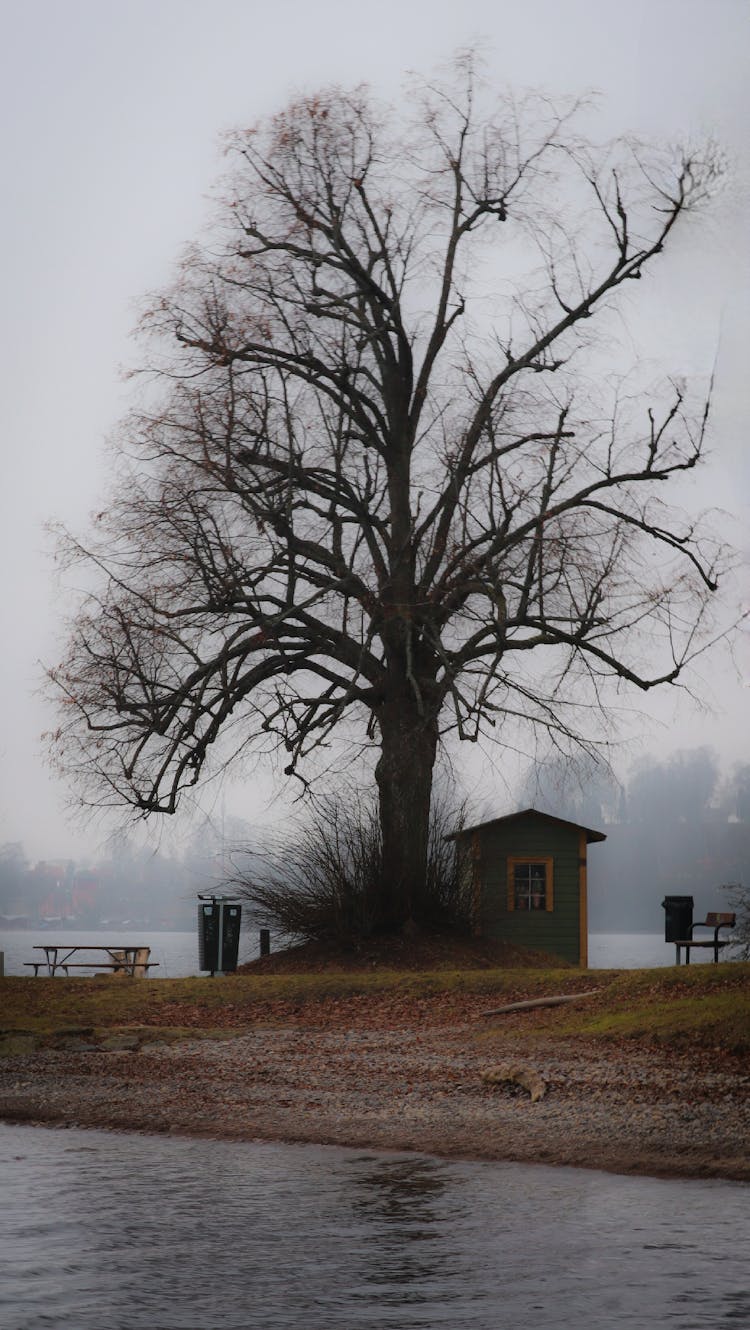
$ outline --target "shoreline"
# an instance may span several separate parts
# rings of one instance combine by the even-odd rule
[[[44,1049],[6,1056],[0,1063],[0,1118],[6,1122],[251,1141],[272,1141],[431,1154],[439,1158],[527,1163],[594,1169],[617,1174],[750,1181],[750,1078],[746,1063],[702,1049],[700,1056],[684,1049],[534,1035],[529,1017],[511,1017],[501,1030],[478,1028],[475,1022],[429,1023],[412,1019],[385,1027],[360,1013],[318,1026],[302,1018],[254,1028],[225,1037],[139,1044],[136,1049],[105,1049],[95,1046]],[[547,1091],[537,1103],[517,1084],[486,1085],[482,1072],[510,1058],[542,1076]]]
[[[303,1147],[307,1146],[388,1154],[418,1154],[451,1162],[514,1164],[552,1168],[574,1168],[626,1177],[647,1177],[659,1180],[684,1180],[750,1183],[750,1167],[743,1161],[717,1161],[713,1155],[702,1156],[699,1151],[691,1161],[636,1151],[629,1155],[612,1148],[600,1154],[579,1158],[575,1153],[550,1151],[546,1155],[481,1151],[431,1143],[399,1143],[398,1136],[389,1142],[334,1136],[277,1134],[273,1132],[251,1134],[175,1125],[160,1129],[114,1121],[86,1121],[28,1116],[20,1112],[16,1114],[0,1114],[0,1125],[64,1131],[102,1131],[125,1135],[180,1138],[264,1145],[273,1144]]]

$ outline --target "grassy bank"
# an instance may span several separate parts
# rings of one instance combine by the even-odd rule
[[[290,974],[147,980],[102,978],[7,978],[0,982],[0,1052],[19,1052],[41,1047],[75,1046],[82,1041],[110,1046],[140,1047],[149,1042],[199,1037],[229,1037],[257,1026],[331,1023],[356,1018],[358,1025],[366,1025],[370,1014],[376,1026],[386,1010],[389,1024],[398,1024],[399,1013],[427,1021],[443,1012],[445,1019],[475,1019],[480,1030],[501,1023],[504,1032],[525,1039],[554,1034],[562,1039],[625,1040],[706,1046],[735,1055],[750,1051],[750,964],[726,964],[630,971],[512,970]],[[593,989],[597,991],[579,1004],[502,1017],[483,1015],[506,1002]]]

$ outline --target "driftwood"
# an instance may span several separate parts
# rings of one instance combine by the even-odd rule
[[[546,1089],[546,1083],[535,1069],[524,1064],[515,1062],[504,1062],[482,1073],[482,1079],[484,1083],[493,1085],[508,1082],[518,1084],[529,1092],[532,1103],[537,1102],[543,1097]]]
[[[554,1006],[577,1001],[596,994],[599,990],[588,990],[581,993],[551,996],[511,1003],[495,1009],[478,1013],[478,1017],[483,1017],[548,1006]]]

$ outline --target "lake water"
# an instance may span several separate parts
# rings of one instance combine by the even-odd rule
[[[95,931],[69,931],[37,929],[0,930],[0,950],[5,954],[5,973],[9,975],[32,974],[23,964],[34,957],[33,945],[48,942],[66,942],[94,945],[113,942],[122,945],[145,945],[151,947],[151,960],[159,963],[159,968],[150,973],[153,978],[198,975],[198,948],[196,931],[166,932],[119,931],[101,928]],[[589,963],[592,968],[634,968],[673,965],[675,960],[675,947],[665,943],[662,933],[609,934],[591,934],[589,938]],[[259,953],[258,932],[242,931],[240,943],[240,961],[254,959]],[[691,964],[708,963],[712,958],[708,950],[694,954]],[[280,944],[272,937],[272,949],[276,950]]]
[[[4,1178],[0,1214],[0,1325],[6,1330],[433,1330],[581,1330],[699,1330],[750,1327],[750,1192],[743,1184],[627,1178],[573,1169],[471,1162],[318,1147],[225,1142],[0,1125],[0,1169]]]

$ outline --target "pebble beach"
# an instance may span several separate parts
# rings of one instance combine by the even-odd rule
[[[659,1176],[711,1177],[750,1181],[750,1068],[746,1061],[706,1047],[698,1050],[625,1041],[565,1040],[535,1030],[538,1014],[526,1011],[493,1018],[484,1014],[488,998],[469,994],[429,1001],[379,995],[260,1012],[253,1028],[227,1029],[225,1036],[159,1043],[142,1034],[91,1044],[73,1033],[55,1049],[18,1050],[0,1061],[0,1117],[13,1121],[251,1140],[279,1140],[425,1152],[444,1157],[535,1162]],[[532,1071],[545,1085],[537,1103],[522,1085],[511,1082],[488,1084],[482,1077],[509,1060]]]

